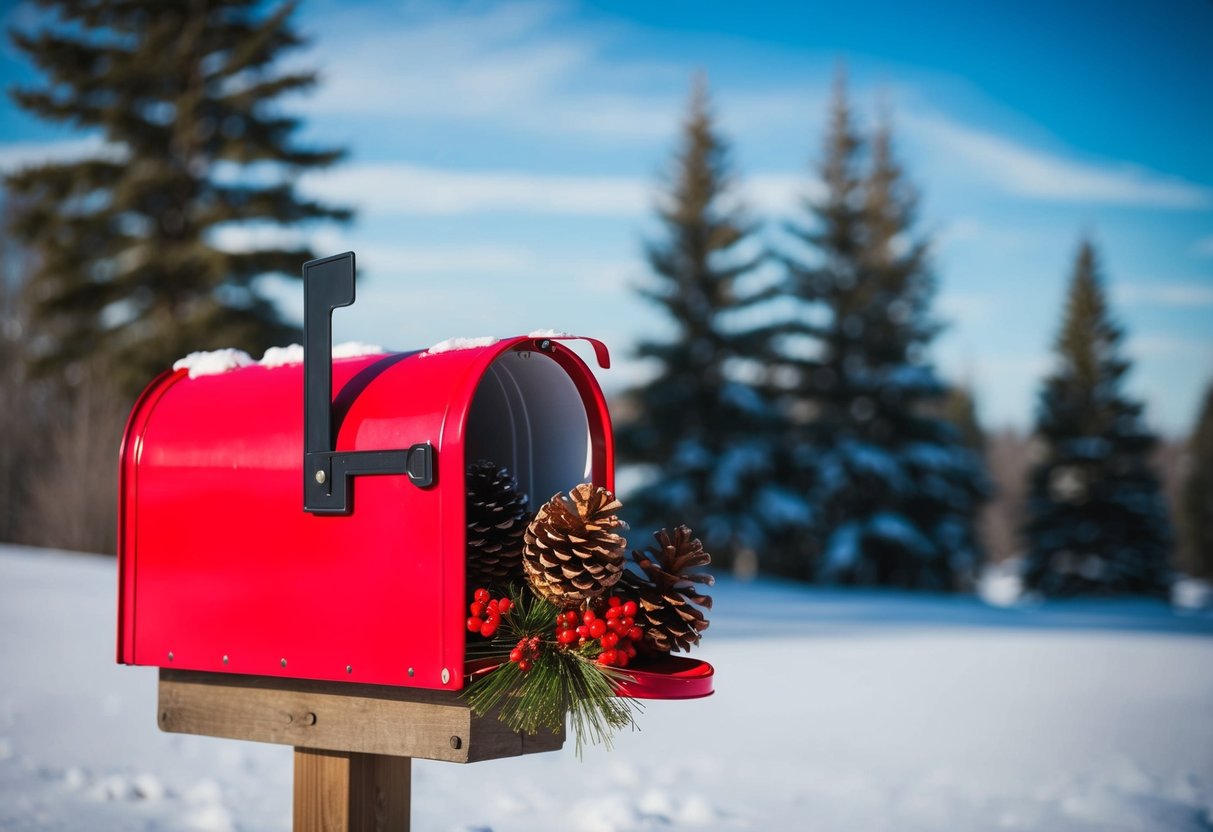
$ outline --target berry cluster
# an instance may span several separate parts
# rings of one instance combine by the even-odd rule
[[[474,600],[469,606],[470,616],[467,622],[468,632],[477,633],[487,638],[493,636],[499,627],[502,616],[508,613],[513,605],[509,598],[492,599],[489,590],[482,588],[477,588],[473,595]]]
[[[638,607],[634,601],[625,601],[613,595],[601,615],[592,608],[588,608],[579,615],[576,610],[568,610],[557,615],[556,638],[558,644],[567,648],[575,644],[583,648],[597,641],[599,649],[597,660],[601,665],[624,667],[636,656],[636,644],[643,637],[642,629],[634,622]]]
[[[533,636],[528,638],[522,638],[509,654],[509,660],[517,664],[522,672],[526,672],[531,669],[535,660],[539,655],[541,648],[541,640],[539,636]]]

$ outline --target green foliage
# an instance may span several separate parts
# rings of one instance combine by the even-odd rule
[[[300,173],[338,161],[340,150],[302,148],[291,141],[300,122],[279,110],[278,98],[313,87],[313,73],[275,71],[274,60],[303,43],[290,24],[293,2],[264,13],[251,0],[209,0],[191,4],[136,0],[113,2],[40,0],[39,5],[57,16],[55,23],[37,32],[11,31],[12,42],[44,73],[43,84],[11,90],[15,103],[39,118],[80,128],[105,142],[90,158],[28,167],[7,176],[6,185],[20,200],[12,232],[38,255],[31,283],[32,314],[39,333],[36,367],[54,373],[82,363],[98,362],[130,392],[189,351],[234,346],[254,353],[296,337],[296,327],[284,320],[258,287],[257,279],[271,273],[297,277],[301,262],[314,255],[306,246],[218,247],[217,235],[244,222],[272,228],[319,220],[348,218],[348,212],[298,197],[294,184]]]
[[[729,322],[759,299],[747,281],[762,259],[753,237],[754,227],[738,204],[728,146],[715,127],[705,80],[699,77],[694,87],[681,141],[657,210],[663,234],[646,248],[655,279],[641,294],[663,310],[674,331],[669,341],[644,340],[637,353],[656,369],[649,381],[625,393],[616,435],[622,461],[660,471],[653,482],[628,496],[631,525],[669,527],[684,523],[701,531],[726,567],[738,550],[757,547],[761,535],[755,524],[752,500],[768,469],[768,454],[754,443],[762,437],[766,420],[763,405],[739,375],[744,363],[759,358],[762,343],[757,334]],[[717,476],[721,466],[728,466],[730,476]]]
[[[500,665],[473,682],[465,694],[474,714],[484,715],[498,709],[498,716],[511,730],[533,734],[540,730],[563,731],[567,712],[573,729],[576,753],[580,758],[586,740],[610,748],[615,730],[634,725],[633,714],[640,704],[618,691],[618,682],[626,678],[626,673],[597,664],[595,651],[560,647],[553,638],[558,608],[525,589],[512,591],[513,608],[502,619],[501,627],[490,643],[481,643],[475,651],[482,658],[496,659]],[[532,667],[524,672],[517,663],[508,660],[509,653],[521,639],[539,638],[540,646]]]
[[[812,507],[787,537],[795,559],[776,566],[794,576],[849,583],[890,584],[937,589],[967,586],[979,556],[974,516],[989,490],[980,457],[962,443],[956,429],[941,414],[941,401],[948,391],[927,359],[926,349],[940,328],[929,314],[934,292],[929,239],[915,230],[918,196],[895,158],[891,126],[885,121],[868,137],[856,125],[840,72],[832,102],[820,175],[825,194],[804,202],[804,217],[786,227],[793,242],[783,257],[786,278],[779,290],[797,302],[798,312],[777,334],[769,394],[784,419],[780,477]]]
[[[970,389],[963,386],[953,386],[948,391],[942,403],[942,416],[956,428],[964,445],[980,453],[985,447],[985,435],[977,415],[976,401]]]
[[[1110,318],[1093,244],[1084,240],[1076,258],[1062,326],[1055,345],[1057,368],[1044,382],[1037,413],[1036,437],[1042,452],[1029,477],[1026,585],[1049,596],[1088,593],[1135,593],[1164,595],[1170,581],[1168,560],[1173,535],[1159,483],[1148,462],[1156,440],[1143,426],[1142,405],[1125,397],[1121,389],[1130,364],[1120,353],[1121,332]]]
[[[1188,471],[1180,497],[1180,510],[1183,514],[1183,566],[1191,575],[1213,578],[1213,384],[1206,391],[1198,421],[1189,442]]]

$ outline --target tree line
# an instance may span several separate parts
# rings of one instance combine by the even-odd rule
[[[895,153],[893,130],[886,117],[868,131],[859,126],[841,72],[834,87],[817,174],[821,192],[805,196],[774,244],[760,239],[759,224],[740,206],[740,179],[712,112],[705,80],[698,79],[660,200],[661,235],[646,247],[653,280],[642,290],[674,326],[672,338],[641,343],[638,354],[654,368],[649,380],[625,393],[617,434],[621,455],[642,481],[630,505],[643,526],[686,520],[711,539],[721,563],[819,582],[955,590],[971,589],[984,556],[977,522],[983,505],[994,495],[971,395],[939,378],[927,350],[942,326],[930,309],[935,288],[930,238],[917,227],[918,194]],[[1166,499],[1150,461],[1159,439],[1146,428],[1143,406],[1122,390],[1130,365],[1108,305],[1095,245],[1087,238],[1079,243],[1054,354],[1054,371],[1041,383],[1020,536],[1026,588],[1047,595],[1110,593],[1166,594],[1174,574],[1175,536]],[[1213,409],[1212,386],[1193,440],[1191,470],[1182,495],[1184,568],[1208,576],[1212,562],[1209,440]]]
[[[743,572],[755,569],[809,581],[951,590],[970,589],[984,556],[977,514],[996,492],[971,397],[936,373],[928,349],[943,325],[931,312],[935,287],[930,238],[918,226],[918,193],[897,156],[891,121],[860,125],[840,74],[834,89],[815,190],[779,227],[776,244],[740,201],[740,181],[702,79],[695,84],[678,147],[660,192],[659,233],[645,245],[653,277],[640,292],[664,311],[674,335],[637,346],[652,374],[617,400],[617,446],[637,485],[625,498],[638,527],[689,523],[711,545],[719,562]],[[43,82],[9,91],[17,105],[45,120],[91,131],[105,142],[92,157],[29,166],[5,176],[0,296],[0,539],[96,551],[113,551],[114,452],[128,406],[147,379],[189,351],[232,346],[255,353],[298,336],[258,288],[264,274],[298,275],[298,265],[315,254],[305,246],[267,245],[236,251],[216,245],[217,231],[254,224],[289,226],[350,218],[346,209],[305,200],[294,189],[301,173],[340,161],[340,149],[302,147],[295,138],[300,122],[279,107],[280,96],[315,85],[312,72],[277,70],[276,60],[303,42],[291,24],[292,4],[267,9],[247,0],[215,0],[187,7],[140,0],[97,3],[39,0],[57,19],[37,31],[11,31],[12,42],[43,74]],[[1074,264],[1069,299],[1056,345],[1057,368],[1041,387],[1023,533],[1027,582],[1042,593],[1165,591],[1175,539],[1149,458],[1156,439],[1144,427],[1142,408],[1120,390],[1128,365],[1106,303],[1096,250],[1084,241]],[[1182,500],[1188,570],[1210,575],[1213,552],[1213,405],[1208,397],[1191,449],[1196,461]]]

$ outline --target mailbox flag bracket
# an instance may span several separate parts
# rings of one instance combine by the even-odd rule
[[[405,450],[336,452],[332,428],[332,312],[338,308],[353,305],[355,298],[355,256],[352,251],[307,262],[303,265],[304,299],[304,439],[303,474],[304,510],[313,514],[342,515],[352,512],[352,477],[367,475],[406,475],[418,488],[432,485],[434,477],[434,447],[428,442],[418,443]]]

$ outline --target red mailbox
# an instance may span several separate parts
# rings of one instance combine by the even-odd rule
[[[534,505],[582,480],[612,488],[613,456],[610,421],[604,397],[589,367],[556,336],[455,342],[427,351],[331,359],[331,310],[353,302],[353,254],[311,262],[305,268],[305,345],[301,363],[257,364],[194,377],[186,368],[163,374],[142,393],[129,419],[121,452],[119,555],[120,566],[118,660],[123,663],[205,671],[447,689],[462,688],[465,674],[465,469],[482,457],[508,466]],[[590,340],[601,367],[610,362],[604,345]]]

